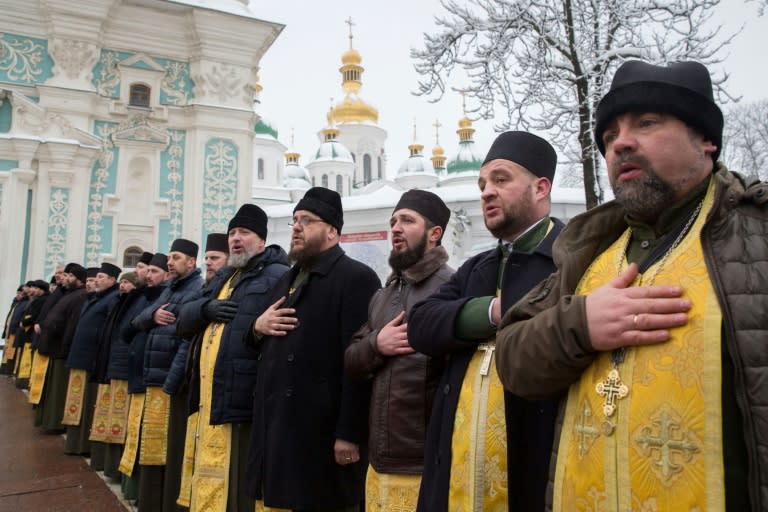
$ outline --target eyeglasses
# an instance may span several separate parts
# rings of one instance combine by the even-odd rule
[[[293,227],[298,224],[303,228],[315,223],[322,222],[326,222],[321,219],[314,219],[306,216],[297,219],[295,218],[288,222],[288,227]]]

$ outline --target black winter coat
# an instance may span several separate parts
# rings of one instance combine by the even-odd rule
[[[17,332],[17,339],[20,339],[23,344],[29,343],[32,344],[34,339],[34,324],[36,323],[42,309],[49,298],[47,291],[44,295],[30,299],[29,304],[22,316],[20,324],[21,324],[20,328]]]
[[[122,335],[127,325],[134,317],[127,315],[132,305],[142,297],[142,288],[135,288],[127,293],[118,295],[116,302],[110,311],[100,335],[96,367],[91,379],[104,385],[109,383],[111,379],[128,380],[129,351],[130,347],[129,342],[123,340]]]
[[[136,329],[132,322],[138,315],[157,300],[166,288],[165,284],[152,287],[145,287],[131,292],[134,296],[133,300],[128,304],[117,329],[119,330],[118,338],[128,346],[127,372],[128,384],[128,392],[132,394],[146,392],[146,387],[144,380],[144,354],[149,331]]]
[[[41,334],[38,340],[38,351],[43,355],[47,355],[54,359],[66,359],[69,353],[70,346],[79,320],[82,307],[87,298],[87,293],[84,287],[72,290],[67,290],[65,294],[48,313],[41,324]]]
[[[248,494],[264,501],[266,506],[293,509],[338,509],[362,502],[367,465],[365,453],[370,386],[369,382],[348,380],[343,371],[343,356],[353,334],[366,320],[368,302],[381,283],[373,269],[345,255],[341,247],[335,246],[318,256],[306,278],[295,291],[291,286],[300,269],[297,265],[284,274],[274,288],[269,304],[281,297],[288,298],[282,307],[296,308],[297,327],[283,337],[265,337],[257,344],[258,360],[251,443],[246,474]],[[341,467],[334,460],[334,442],[338,438],[360,445],[361,461]]]
[[[152,317],[155,311],[165,304],[169,304],[165,309],[178,317],[183,304],[194,298],[203,285],[203,280],[200,268],[196,268],[184,276],[173,280],[163,291],[157,300],[139,314],[132,322],[134,328],[149,331],[144,354],[144,385],[149,386],[163,386],[176,353],[181,345],[181,338],[177,336],[175,323],[164,326],[156,325]]]
[[[85,370],[90,374],[95,368],[101,333],[111,309],[117,301],[118,291],[118,285],[116,284],[109,288],[96,293],[83,305],[66,364],[68,368]]]
[[[424,512],[447,512],[450,474],[452,464],[451,445],[460,390],[470,361],[480,341],[459,339],[454,336],[454,325],[463,306],[470,298],[495,295],[502,255],[501,247],[478,254],[464,263],[448,282],[429,298],[415,305],[411,311],[408,326],[408,338],[411,345],[418,351],[434,357],[448,356],[447,366],[439,385],[428,430],[423,474],[417,510]],[[528,401],[505,391],[504,395],[507,433],[508,499],[510,511],[539,511],[543,508],[558,400]],[[501,308],[504,312],[531,288],[556,270],[552,259],[552,243],[563,227],[561,221],[555,221],[555,226],[532,254],[512,253],[507,260],[502,281]]]
[[[211,424],[252,422],[254,392],[258,351],[251,345],[245,343],[245,337],[256,319],[270,305],[271,291],[278,280],[289,268],[289,260],[284,250],[276,245],[270,245],[262,253],[251,259],[235,282],[230,299],[238,303],[237,315],[224,325],[213,374],[213,394],[209,420]],[[200,342],[209,322],[203,315],[203,309],[210,300],[215,299],[226,282],[234,272],[234,267],[224,267],[214,278],[198,299],[184,305],[177,321],[177,333],[184,339],[195,339],[192,343],[193,354],[190,360],[190,412],[198,411],[200,392]],[[166,384],[174,374],[173,366]],[[178,354],[174,366],[178,364]]]
[[[53,308],[64,295],[64,289],[62,286],[58,286],[54,292],[48,295],[36,319],[36,324],[42,324],[49,311]],[[37,351],[40,334],[34,334],[33,336],[32,347]]]
[[[19,302],[15,297],[14,297],[3,324],[2,338],[7,339],[10,334],[10,330],[11,320],[15,313],[16,308]]]
[[[13,346],[18,348],[23,346],[23,338],[21,338],[17,335],[20,329],[21,320],[26,310],[30,304],[30,300],[26,297],[18,302],[12,316],[8,331],[9,336],[12,335],[16,335]]]

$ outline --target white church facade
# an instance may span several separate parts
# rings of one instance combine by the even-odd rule
[[[280,141],[277,132],[258,116],[258,71],[260,60],[284,26],[259,19],[246,0],[220,0],[215,8],[202,0],[84,0],[76,4],[63,0],[0,1],[0,121],[0,307],[5,311],[18,284],[32,278],[49,278],[58,264],[74,261],[93,267],[104,261],[131,268],[142,251],[167,252],[172,240],[181,236],[202,243],[210,232],[223,232],[240,204],[254,201],[270,215],[269,242],[288,247],[291,233],[287,225],[296,202],[311,185],[326,186],[342,193],[345,213],[342,246],[353,256],[368,262],[383,277],[387,274],[388,216],[403,191],[415,187],[431,189],[442,197],[453,211],[444,241],[453,266],[494,243],[483,224],[476,181],[482,152],[473,147],[471,121],[465,117],[459,123],[457,151],[447,158],[442,148],[436,147],[430,160],[415,141],[393,180],[387,180],[386,130],[378,125],[378,112],[360,98],[362,59],[352,46],[342,56],[343,98],[329,112],[314,155],[300,155]],[[565,220],[584,210],[583,193],[554,190],[553,215]]]

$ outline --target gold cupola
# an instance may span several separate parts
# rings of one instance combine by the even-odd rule
[[[345,96],[338,105],[328,113],[328,124],[352,123],[371,122],[375,124],[378,120],[378,110],[368,104],[359,97],[358,93],[362,86],[361,77],[364,69],[361,65],[362,59],[358,51],[354,49],[352,29],[353,23],[350,17],[346,22],[349,26],[349,49],[341,55],[342,65],[339,69],[342,76],[342,86]]]
[[[435,145],[432,150],[432,155],[431,160],[433,164],[433,167],[437,173],[445,170],[445,166],[446,160],[445,153],[443,149],[439,143],[439,129],[442,125],[437,118],[433,126],[435,129]]]

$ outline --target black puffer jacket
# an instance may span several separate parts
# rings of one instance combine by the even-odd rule
[[[444,357],[433,358],[417,352],[398,356],[385,356],[378,351],[376,340],[382,328],[404,311],[409,312],[414,304],[426,298],[452,276],[454,270],[446,265],[448,254],[441,245],[424,254],[423,259],[400,274],[391,274],[384,288],[376,293],[369,304],[368,321],[355,334],[345,353],[345,370],[352,378],[368,378],[373,380],[370,404],[369,437],[369,460],[374,469],[381,473],[418,474],[422,472],[426,434],[434,397],[444,366]],[[407,316],[402,323],[407,323]]]
[[[275,244],[267,247],[263,253],[252,258],[235,283],[230,299],[238,303],[236,318],[224,325],[213,374],[213,395],[209,420],[211,424],[216,424],[252,421],[253,402],[258,351],[252,346],[245,343],[244,338],[256,319],[270,305],[271,289],[278,280],[289,268],[289,260],[284,250]],[[177,321],[179,335],[187,339],[195,338],[189,366],[191,391],[190,396],[190,408],[192,412],[198,409],[200,391],[199,387],[200,337],[210,323],[203,315],[204,305],[216,297],[235,269],[226,267],[219,272],[200,298],[184,305]]]
[[[70,368],[86,370],[89,374],[95,369],[100,337],[108,315],[117,300],[119,286],[115,284],[109,288],[96,293],[85,303],[81,311],[79,321],[74,335],[70,352],[67,359],[66,366]]]
[[[132,394],[146,392],[144,381],[144,354],[149,331],[135,329],[132,322],[138,315],[157,300],[167,287],[162,284],[154,287],[146,287],[133,291],[134,299],[128,304],[120,322],[118,339],[127,344],[128,350],[127,370],[128,386],[128,392]]]
[[[146,386],[163,386],[176,353],[181,345],[181,339],[176,333],[176,323],[164,326],[156,325],[152,317],[155,311],[165,304],[169,304],[165,309],[178,317],[182,305],[193,298],[203,285],[200,268],[196,268],[184,276],[173,280],[154,303],[148,307],[132,321],[134,327],[141,330],[149,331],[144,356],[144,382]]]

